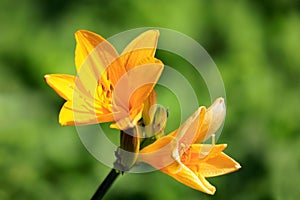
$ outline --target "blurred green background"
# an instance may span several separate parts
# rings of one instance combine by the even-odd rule
[[[92,30],[106,38],[118,33],[132,28],[149,26],[170,28],[181,32],[198,41],[209,53],[217,65],[223,77],[227,95],[227,117],[223,132],[218,142],[230,145],[225,152],[241,163],[242,169],[237,172],[208,180],[217,187],[217,192],[213,197],[186,187],[161,172],[153,172],[145,174],[127,174],[117,180],[104,199],[217,199],[248,200],[295,199],[299,198],[300,172],[300,110],[299,106],[300,94],[300,2],[291,0],[235,1],[169,1],[73,1],[45,0],[11,1],[3,0],[0,3],[0,172],[0,199],[89,199],[110,169],[101,164],[89,154],[81,143],[74,127],[61,127],[58,123],[57,116],[63,100],[46,85],[43,79],[45,73],[60,73],[75,74],[74,59],[74,32],[80,29]],[[199,104],[209,105],[207,94],[201,101],[201,90]],[[163,60],[168,60],[168,56],[158,52],[158,57]],[[181,63],[170,60],[176,68]],[[197,79],[191,79],[193,85],[198,85]],[[170,108],[177,100],[169,100]],[[169,122],[169,129],[173,129],[174,123]]]

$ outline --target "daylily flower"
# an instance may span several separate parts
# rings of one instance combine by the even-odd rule
[[[151,93],[162,72],[163,68],[162,62],[154,57],[159,33],[157,30],[150,30],[143,33],[133,40],[124,50],[120,56],[110,43],[100,36],[94,33],[84,30],[80,30],[75,33],[76,42],[77,42],[75,53],[75,63],[77,72],[77,76],[61,74],[55,74],[45,75],[46,82],[66,101],[61,110],[59,116],[59,121],[61,125],[78,125],[95,124],[105,122],[117,122],[111,126],[123,130],[134,127],[142,115],[144,104]]]
[[[242,166],[224,153],[222,151],[226,148],[226,144],[215,145],[215,132],[219,129],[225,117],[225,106],[223,98],[218,98],[207,110],[205,107],[201,107],[176,130],[170,134],[159,139],[150,145],[145,147],[140,151],[138,161],[147,163],[174,178],[180,182],[190,187],[208,194],[214,194],[216,189],[204,178],[217,176],[229,173],[237,170]],[[211,138],[212,140],[211,144],[199,144],[199,143]]]

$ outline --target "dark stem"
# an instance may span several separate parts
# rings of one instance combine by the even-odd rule
[[[98,188],[94,195],[92,196],[91,200],[99,200],[103,198],[103,197],[109,189],[120,173],[119,173],[114,169],[112,169],[105,179]]]

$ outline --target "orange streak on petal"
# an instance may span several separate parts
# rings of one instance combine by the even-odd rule
[[[106,113],[104,109],[104,111],[92,109],[91,107],[83,102],[80,105],[78,102],[75,106],[73,102],[67,101],[63,106],[60,112],[59,117],[59,123],[64,126],[73,125],[79,125],[96,124],[104,122],[109,122],[113,121],[113,117],[112,113]]]

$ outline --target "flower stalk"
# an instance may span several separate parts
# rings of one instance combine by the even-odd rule
[[[105,179],[98,188],[92,197],[91,200],[98,200],[102,199],[112,185],[113,183],[119,175],[120,173],[114,169],[112,169]]]

